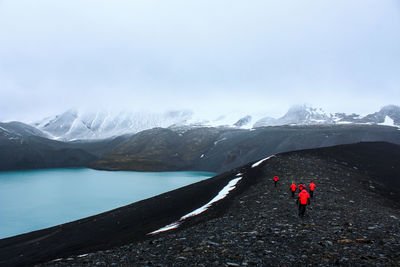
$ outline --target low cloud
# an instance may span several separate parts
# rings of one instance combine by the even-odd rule
[[[400,37],[398,33],[400,18],[397,1],[336,1],[326,2],[306,0],[294,3],[290,1],[269,2],[263,1],[211,1],[191,2],[175,0],[171,2],[150,1],[57,1],[43,0],[34,2],[5,0],[0,2],[0,90],[1,120],[17,119],[28,120],[47,114],[53,114],[72,107],[88,107],[122,109],[147,109],[159,111],[169,109],[191,109],[210,114],[233,110],[269,112],[272,116],[282,115],[291,104],[308,103],[331,111],[368,112],[399,99],[400,71]]]

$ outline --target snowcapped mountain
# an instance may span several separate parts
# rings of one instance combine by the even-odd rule
[[[365,116],[361,116],[354,114],[349,115],[342,113],[335,113],[334,118],[334,122],[338,124],[349,124],[353,123],[360,124],[372,124],[390,126],[396,127],[400,127],[400,107],[393,105],[389,105],[384,107],[379,111]]]
[[[162,113],[124,111],[118,112],[114,112],[100,111],[96,112],[92,111],[80,111],[72,109],[53,117],[49,117],[33,124],[34,127],[47,134],[53,139],[67,141],[89,139],[100,139],[113,137],[128,134],[134,134],[149,129],[158,127],[165,128],[184,129],[196,127],[218,127],[222,126],[240,128],[252,128],[252,116],[234,113],[219,116],[211,120],[207,118],[197,116],[191,111],[170,111]]]
[[[93,112],[88,112],[73,110],[69,110],[60,115],[48,118],[34,124],[35,127],[47,133],[55,139],[63,140],[94,139],[106,138],[126,134],[133,134],[148,129],[159,127],[165,128],[174,125],[178,125],[185,124],[192,114],[190,111],[171,111],[163,113],[130,112],[126,111],[117,112],[117,113],[103,111]]]
[[[298,105],[290,108],[288,112],[282,117],[277,119],[269,117],[265,117],[257,121],[254,125],[254,127],[270,126],[289,125],[306,125],[325,124],[329,124],[333,123],[333,117],[330,113],[329,115],[321,109],[314,108],[306,105]]]
[[[315,108],[305,105],[291,107],[285,115],[277,119],[269,117],[265,117],[257,121],[253,126],[254,127],[288,125],[312,125],[351,124],[370,124],[391,126],[396,127],[400,127],[400,106],[390,105],[384,107],[379,111],[363,117],[357,114],[353,114],[337,113],[333,114],[327,113],[320,108]]]
[[[89,139],[103,139],[128,134],[133,134],[156,127],[178,129],[186,129],[196,127],[229,127],[245,129],[249,129],[267,126],[296,125],[325,125],[348,124],[368,124],[394,126],[400,128],[400,107],[392,105],[383,107],[380,111],[364,116],[353,114],[338,113],[332,114],[324,112],[322,109],[313,107],[306,105],[300,105],[291,107],[286,114],[279,118],[275,118],[269,117],[264,114],[244,114],[239,112],[226,114],[217,116],[213,119],[201,117],[191,111],[171,111],[162,113],[122,111],[120,112],[68,110],[62,114],[44,119],[32,125],[38,129],[38,135],[47,135],[54,139],[66,141]]]
[[[362,123],[375,124],[391,126],[400,126],[400,107],[393,105],[389,105],[384,107],[379,111],[368,115],[364,117],[361,117],[355,114],[348,116],[342,114],[344,113],[335,113],[336,121],[341,122]]]

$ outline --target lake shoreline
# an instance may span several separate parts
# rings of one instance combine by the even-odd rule
[[[57,169],[49,169],[0,172],[0,203],[6,203],[0,207],[2,226],[0,230],[0,238],[5,238],[70,222],[101,213],[161,194],[168,191],[212,177],[215,173],[201,172],[146,172],[148,173],[127,171],[115,172],[101,171],[84,168],[61,168]]]

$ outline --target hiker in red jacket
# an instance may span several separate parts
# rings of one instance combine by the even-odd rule
[[[305,212],[307,204],[310,205],[310,196],[308,192],[304,189],[299,193],[296,203],[299,204],[299,215],[300,217],[304,217]]]
[[[277,185],[278,180],[279,182],[279,177],[278,176],[274,176],[273,180],[276,188]]]
[[[310,190],[310,197],[313,198],[313,193],[316,186],[315,183],[314,184],[312,180],[309,186]]]
[[[297,187],[294,183],[293,181],[290,187],[292,194],[292,198],[294,198],[296,189],[297,189]]]
[[[299,187],[298,185],[299,191],[300,192],[307,187],[302,183],[300,183]]]

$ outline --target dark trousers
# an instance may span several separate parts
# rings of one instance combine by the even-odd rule
[[[313,198],[313,190],[310,190],[310,197]]]
[[[275,187],[277,186],[277,182],[279,181],[274,181]]]
[[[307,204],[299,204],[299,216],[302,217],[304,216],[306,209]]]
[[[295,191],[291,191],[292,193],[292,198],[296,197],[295,196]]]

